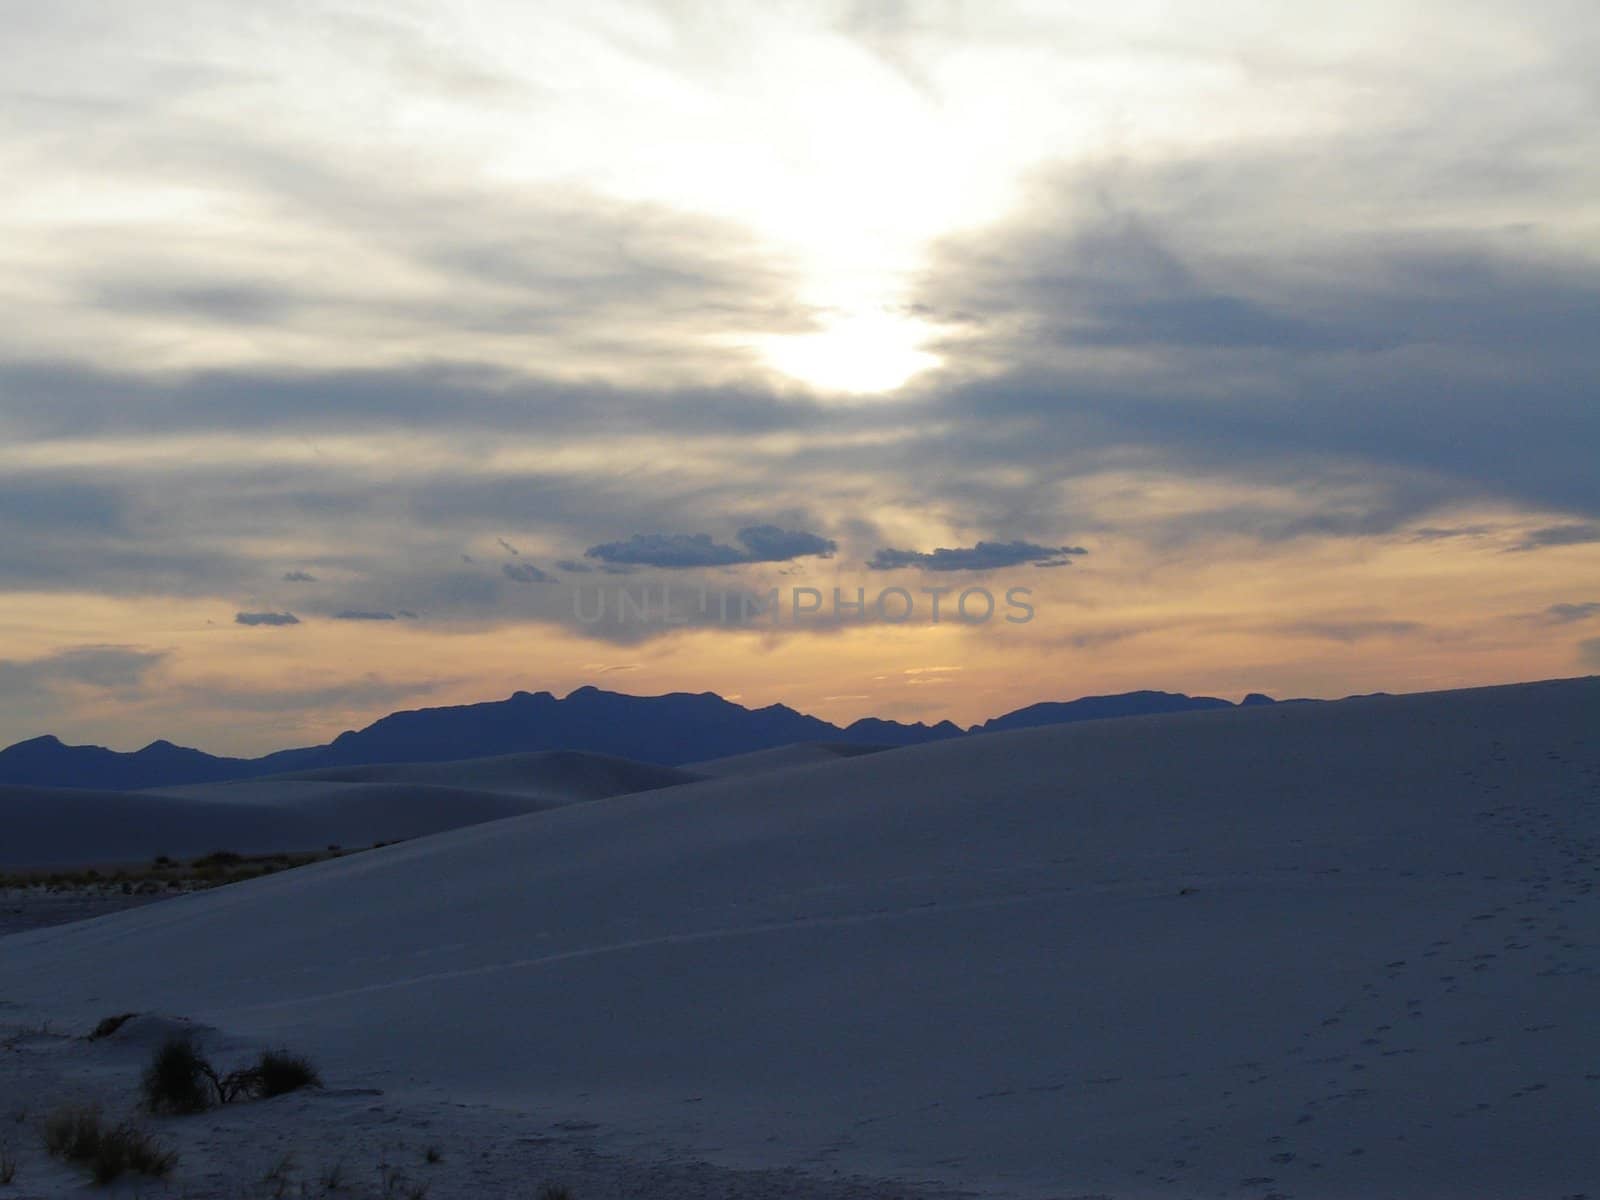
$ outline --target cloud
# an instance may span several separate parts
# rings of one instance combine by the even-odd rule
[[[1372,639],[1410,636],[1425,630],[1426,626],[1415,621],[1374,619],[1349,621],[1299,621],[1276,626],[1276,630],[1290,635],[1322,639],[1348,644]]]
[[[937,548],[930,552],[887,548],[880,549],[865,563],[870,570],[888,570],[910,568],[939,572],[992,570],[1028,564],[1040,567],[1070,566],[1072,557],[1088,554],[1085,548],[1068,546],[1047,546],[1021,540],[1008,542],[978,542],[970,548]]]
[[[554,578],[531,563],[518,562],[502,564],[501,572],[506,578],[519,583],[540,583],[553,582]]]
[[[838,547],[834,541],[809,532],[784,530],[774,525],[763,525],[743,528],[736,535],[745,548],[745,562],[781,562],[803,557],[832,558]]]
[[[353,610],[344,610],[334,614],[333,619],[344,621],[392,621],[396,619],[395,613],[383,611]]]
[[[1485,525],[1473,525],[1457,527],[1423,527],[1415,530],[1412,536],[1413,541],[1425,543],[1463,538],[1484,536],[1493,532],[1493,528]]]
[[[283,574],[281,578],[285,582],[312,582],[316,581],[316,576],[302,570],[292,570]]]
[[[1583,603],[1564,603],[1553,605],[1545,610],[1547,616],[1556,623],[1571,623],[1585,620],[1600,614],[1600,602],[1587,602]]]
[[[1478,502],[1600,515],[1600,479],[1590,449],[1600,442],[1600,407],[1589,401],[1600,381],[1589,342],[1600,315],[1600,258],[1561,251],[1575,233],[1572,210],[1551,213],[1549,226],[1518,227],[1519,211],[1600,184],[1600,171],[1573,158],[1563,168],[1534,161],[1553,130],[1506,137],[1498,167],[1454,136],[1434,138],[1431,115],[1359,143],[1336,137],[1230,144],[1164,158],[1118,159],[1040,172],[1010,220],[936,246],[917,298],[948,331],[936,348],[968,373],[929,390],[925,470],[959,480],[985,461],[1027,483],[1078,476],[1113,461],[1179,479],[1205,475],[1322,488],[1358,474],[1370,496],[1361,533],[1384,533],[1451,506]],[[1419,196],[1441,194],[1452,217],[1421,230],[1408,220]],[[1272,527],[1271,514],[1230,514],[1245,534]],[[1592,145],[1594,136],[1570,127],[1572,143]],[[962,431],[937,447],[932,429]]]
[[[733,547],[715,543],[708,534],[635,534],[625,541],[600,544],[587,548],[585,555],[613,564],[652,566],[671,569],[733,565],[744,561],[743,552]]]
[[[1583,641],[1579,647],[1579,662],[1585,667],[1600,670],[1600,637]]]
[[[144,650],[136,647],[112,645],[84,645],[56,651],[41,658],[28,660],[0,660],[0,692],[24,694],[37,689],[58,690],[64,686],[78,686],[101,690],[123,692],[140,688],[148,674],[169,658],[169,652]]]
[[[240,612],[236,613],[234,620],[236,624],[247,626],[290,626],[300,624],[299,620],[294,614],[287,612]]]
[[[753,563],[784,562],[801,557],[831,557],[838,548],[834,541],[809,532],[783,529],[773,525],[743,527],[736,535],[743,549],[715,542],[709,534],[635,534],[625,541],[595,545],[586,550],[585,555],[611,565],[646,566],[668,569],[708,568]]]
[[[1560,547],[1600,542],[1600,522],[1585,522],[1546,527],[1534,530],[1511,550],[1523,552],[1553,547]]]

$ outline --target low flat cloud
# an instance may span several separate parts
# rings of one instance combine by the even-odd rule
[[[333,619],[344,621],[392,621],[397,619],[395,614],[387,611],[359,610],[344,610],[334,614]]]
[[[123,691],[136,688],[142,684],[147,674],[168,658],[168,652],[113,645],[86,645],[59,650],[42,658],[26,660],[0,660],[0,693],[25,692],[37,689],[54,689],[63,685],[74,685],[113,691]]]
[[[301,624],[299,618],[289,612],[236,612],[234,620],[236,624],[247,626],[281,627]]]
[[[502,564],[502,573],[506,578],[519,583],[540,583],[553,582],[554,578],[533,564],[524,562]]]
[[[636,534],[626,540],[590,546],[585,555],[611,565],[646,566],[668,569],[688,569],[789,561],[802,557],[833,557],[838,545],[832,540],[807,531],[783,529],[774,525],[744,527],[736,535],[740,547],[718,543],[709,534]]]
[[[315,582],[317,577],[305,571],[297,570],[293,570],[283,574],[281,579],[285,582]]]
[[[1545,610],[1547,617],[1558,623],[1571,623],[1584,620],[1600,615],[1600,602],[1586,602],[1582,603],[1564,603],[1553,605]]]
[[[1533,531],[1511,549],[1524,552],[1547,548],[1600,543],[1600,522],[1584,522],[1545,527]]]
[[[1349,644],[1376,638],[1406,637],[1422,631],[1427,627],[1420,623],[1403,620],[1353,620],[1349,621],[1305,621],[1290,623],[1277,627],[1279,631],[1292,635],[1305,636]]]
[[[1089,553],[1085,548],[1069,546],[1048,546],[1021,540],[1006,542],[979,541],[973,547],[937,548],[929,552],[889,548],[879,549],[866,563],[871,570],[915,568],[927,571],[943,572],[992,570],[1027,564],[1042,567],[1068,566],[1073,557]]]

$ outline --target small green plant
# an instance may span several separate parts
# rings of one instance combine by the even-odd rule
[[[88,1169],[97,1184],[106,1185],[131,1172],[163,1180],[170,1174],[179,1159],[176,1151],[160,1147],[149,1134],[127,1121],[113,1126],[105,1124],[96,1108],[79,1107],[59,1110],[47,1117],[43,1130],[43,1140],[47,1152],[60,1160]]]

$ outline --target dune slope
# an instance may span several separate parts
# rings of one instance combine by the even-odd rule
[[[329,769],[266,778],[191,785],[146,792],[102,792],[74,789],[0,787],[0,820],[8,832],[0,841],[0,867],[41,867],[140,862],[159,854],[187,857],[219,849],[248,853],[315,850],[332,843],[348,847],[405,839],[586,800],[694,781],[698,775],[601,755],[555,752],[440,763],[387,764]]]
[[[847,1168],[1031,1195],[1371,1197],[1570,1196],[1600,1178],[1592,1115],[1600,1095],[1591,1025],[1600,994],[1596,881],[1600,876],[1600,679],[1125,720],[1005,733],[600,801],[482,825],[96,921],[0,939],[0,994],[27,1012],[86,1021],[106,1009],[164,1009],[312,1051],[330,1075],[440,1099],[529,1105],[741,1162]]]

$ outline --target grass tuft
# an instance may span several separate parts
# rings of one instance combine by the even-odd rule
[[[224,1098],[214,1070],[188,1037],[176,1035],[163,1042],[142,1078],[142,1091],[146,1107],[152,1112],[185,1115],[204,1111]]]
[[[160,1146],[149,1134],[128,1122],[108,1126],[94,1107],[61,1109],[47,1117],[43,1129],[43,1139],[46,1150],[53,1157],[89,1170],[96,1183],[106,1186],[130,1172],[164,1180],[170,1175],[178,1160],[177,1152]]]

